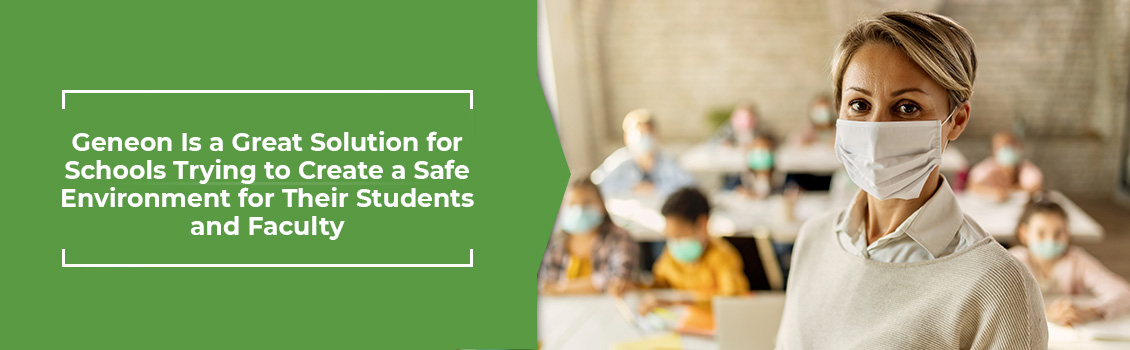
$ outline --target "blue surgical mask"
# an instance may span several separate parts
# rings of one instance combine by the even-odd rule
[[[750,151],[747,155],[747,163],[750,169],[757,171],[768,170],[772,168],[774,163],[774,157],[771,151],[764,149],[756,149]]]
[[[700,241],[692,238],[687,239],[671,240],[667,241],[667,247],[669,254],[678,261],[684,263],[692,263],[698,260],[703,252],[704,248]]]
[[[1067,244],[1056,240],[1042,240],[1040,241],[1035,241],[1028,244],[1029,251],[1037,257],[1046,260],[1054,259],[1063,255],[1067,248]]]
[[[560,224],[561,229],[571,234],[580,234],[587,233],[598,227],[604,221],[604,214],[598,209],[581,205],[570,205],[563,209],[561,213]]]
[[[997,162],[1001,165],[1010,167],[1018,164],[1020,160],[1020,156],[1018,151],[1012,146],[1004,146],[997,150],[995,157]]]
[[[632,154],[638,155],[649,154],[653,152],[655,148],[655,142],[652,136],[648,133],[641,133],[635,138],[629,140],[627,147]]]

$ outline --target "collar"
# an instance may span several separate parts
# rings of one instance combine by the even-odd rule
[[[903,235],[908,236],[931,254],[935,258],[944,252],[959,230],[964,221],[964,215],[961,210],[947,179],[943,176],[939,187],[932,197],[913,213],[891,233],[882,238],[896,238]],[[854,239],[863,232],[865,220],[864,214],[867,208],[867,195],[864,191],[860,190],[853,201],[837,218],[835,227],[839,232],[843,232]]]

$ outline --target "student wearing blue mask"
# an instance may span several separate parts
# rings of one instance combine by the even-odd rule
[[[667,238],[666,249],[653,267],[654,288],[671,288],[691,292],[695,297],[689,304],[709,311],[710,299],[715,296],[733,296],[747,294],[749,290],[748,280],[743,271],[743,261],[735,247],[723,239],[710,237],[707,230],[710,208],[707,198],[697,189],[686,187],[670,195],[660,211],[666,220],[665,233]],[[640,306],[640,313],[645,314],[654,308],[678,302],[649,297]]]
[[[1035,193],[1023,211],[1016,230],[1017,240],[1021,245],[1011,248],[1010,252],[1019,260],[1029,267],[1041,288],[1046,304],[1047,319],[1052,322],[1070,326],[1095,320],[1115,318],[1130,311],[1130,285],[1126,279],[1111,272],[1096,259],[1081,248],[1070,244],[1070,235],[1066,211],[1059,205],[1044,198],[1042,193]],[[1089,294],[1092,298],[1083,297]]]
[[[558,224],[561,232],[553,234],[538,274],[540,294],[575,294],[603,292],[618,296],[633,286],[638,266],[639,247],[627,232],[613,224],[606,211],[600,191],[587,177],[573,182],[565,193],[565,206],[559,214]]]
[[[832,105],[832,99],[825,95],[818,95],[812,102],[809,109],[808,122],[805,126],[789,135],[788,143],[799,146],[808,146],[816,144],[822,144],[831,147],[835,134],[835,124],[837,116]]]
[[[591,174],[593,182],[598,184],[603,194],[609,196],[650,195],[666,196],[680,187],[691,185],[694,181],[693,177],[680,166],[675,159],[664,153],[659,147],[657,136],[655,119],[647,109],[638,109],[630,112],[625,116],[622,124],[625,146],[615,151]]]
[[[1006,132],[999,132],[993,136],[992,143],[993,155],[975,166],[969,173],[969,191],[1004,201],[1013,191],[1020,190],[1031,193],[1041,190],[1043,185],[1043,175],[1038,167],[1023,157],[1021,145],[1012,133]]]
[[[775,157],[776,145],[772,137],[767,134],[757,133],[746,150],[747,171],[741,174],[733,190],[755,199],[764,199],[773,194],[780,194],[784,189],[784,176],[775,170],[776,161]]]

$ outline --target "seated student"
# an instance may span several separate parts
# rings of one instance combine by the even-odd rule
[[[746,156],[748,170],[740,175],[735,183],[727,188],[749,196],[756,199],[763,199],[773,194],[781,193],[784,188],[784,175],[775,171],[775,142],[769,135],[760,133],[755,136],[747,151]]]
[[[667,238],[666,249],[655,264],[653,270],[654,288],[670,288],[693,292],[695,301],[688,303],[709,310],[710,299],[714,296],[731,296],[747,294],[749,290],[748,281],[743,272],[743,263],[740,255],[734,247],[723,239],[710,237],[707,232],[707,227],[710,210],[708,199],[695,188],[683,188],[672,194],[660,210],[666,221],[665,234]],[[649,295],[641,304],[639,312],[644,315],[656,307],[680,303],[672,300],[662,300]]]
[[[679,166],[675,159],[666,155],[659,150],[656,134],[656,123],[650,112],[644,109],[637,109],[627,114],[622,124],[626,146],[614,151],[591,175],[594,182],[598,184],[604,196],[620,196],[636,194],[665,196],[678,188],[693,184],[693,177]]]
[[[596,185],[587,178],[582,178],[571,183],[565,195],[565,206],[560,214],[559,225],[564,233],[557,233],[552,236],[539,271],[539,293],[546,294],[597,293],[604,292],[618,296],[633,285],[638,267],[639,247],[627,232],[613,224],[605,209],[602,197]]]
[[[1130,286],[1125,279],[1110,271],[1092,256],[1079,247],[1070,245],[1066,211],[1056,203],[1041,198],[1043,194],[1037,193],[1024,210],[1017,228],[1017,240],[1022,245],[1011,248],[1010,252],[1030,269],[1044,293],[1048,321],[1070,326],[1102,318],[1113,318],[1130,310]],[[1090,302],[1073,301],[1072,297],[1087,293],[1095,298]]]
[[[1043,176],[1039,168],[1029,161],[1022,158],[1020,143],[1010,132],[999,132],[993,136],[992,141],[993,156],[984,160],[971,169],[968,178],[968,187],[970,191],[989,196],[1002,201],[1008,198],[1013,190],[1023,190],[1030,193],[1040,190],[1043,185]]]
[[[806,146],[817,144],[825,144],[831,147],[834,141],[835,131],[835,123],[838,116],[832,106],[833,104],[831,98],[826,95],[819,95],[812,102],[810,108],[809,122],[802,128],[797,130],[790,134],[788,142],[793,145]]]
[[[732,147],[746,148],[753,139],[755,134],[759,132],[766,132],[758,129],[760,122],[759,118],[752,105],[743,103],[736,105],[727,122],[718,127],[711,139],[712,141]]]

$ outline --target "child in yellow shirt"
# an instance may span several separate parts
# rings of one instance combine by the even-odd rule
[[[689,304],[701,306],[709,310],[709,301],[714,296],[731,296],[747,294],[749,290],[748,281],[743,272],[743,263],[741,257],[735,248],[723,239],[709,237],[707,229],[710,210],[709,201],[701,192],[693,188],[683,188],[669,196],[661,210],[666,220],[665,234],[667,239],[666,248],[653,267],[654,288],[671,288],[693,292],[695,300]],[[654,308],[679,302],[648,297],[641,305],[640,312],[645,314]]]

